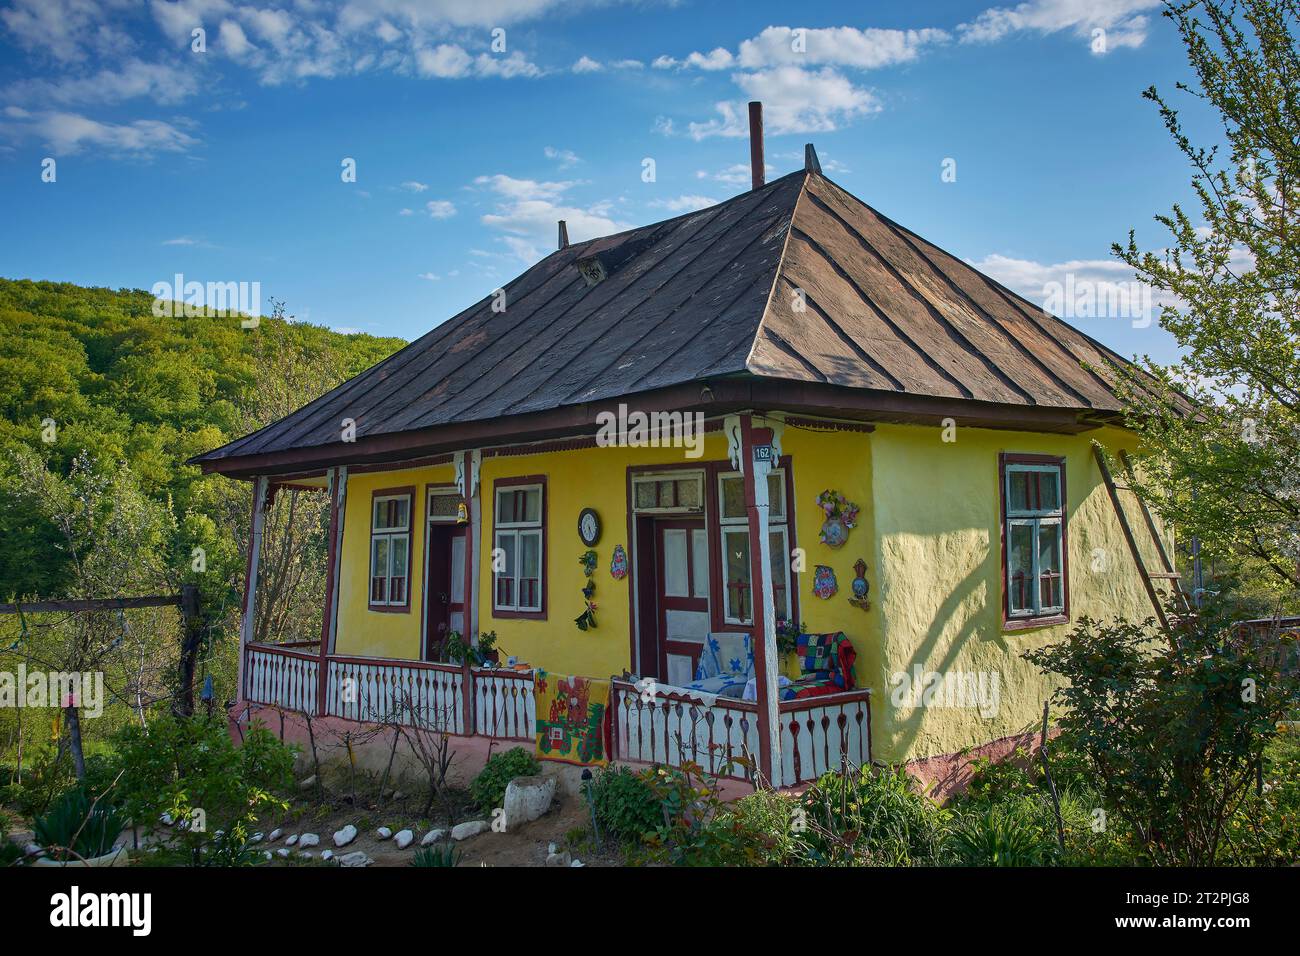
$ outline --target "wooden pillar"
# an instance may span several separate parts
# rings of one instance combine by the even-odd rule
[[[245,684],[246,648],[253,638],[261,545],[265,521],[265,512],[267,505],[269,481],[266,477],[260,476],[254,479],[249,548],[247,562],[238,661],[238,686],[237,699],[242,702],[245,698]]]
[[[325,716],[327,711],[328,671],[329,655],[334,652],[337,635],[337,620],[341,549],[344,526],[344,509],[346,500],[347,472],[346,465],[330,469],[327,473],[330,508],[326,587],[318,665],[318,679],[316,709],[317,716]]]
[[[778,662],[768,525],[769,521],[768,474],[772,466],[771,432],[754,429],[751,415],[740,415],[741,433],[740,466],[743,473],[749,536],[751,592],[759,739],[759,768],[772,786],[781,786]]]
[[[463,640],[467,646],[478,644],[478,555],[481,551],[479,538],[481,523],[479,484],[481,453],[477,448],[468,452],[455,453],[454,464],[457,487],[465,503],[468,521],[466,529],[464,556],[464,581]],[[465,733],[477,734],[473,674],[467,660],[462,665],[464,719]]]

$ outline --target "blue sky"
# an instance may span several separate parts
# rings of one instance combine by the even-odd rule
[[[769,178],[799,167],[804,142],[815,142],[827,175],[884,213],[1041,303],[1055,283],[1127,282],[1130,273],[1109,259],[1109,245],[1137,227],[1140,242],[1157,248],[1164,238],[1151,215],[1188,198],[1186,169],[1141,91],[1152,83],[1167,91],[1187,75],[1181,47],[1157,4],[1143,0],[1032,0],[1019,4],[962,3],[564,2],[550,0],[0,0],[0,275],[147,289],[177,273],[202,281],[260,282],[263,298],[283,299],[296,317],[340,329],[414,337],[483,296],[555,247],[555,220],[565,218],[575,241],[674,215],[748,189],[745,102],[765,101]],[[1070,319],[1122,353],[1173,357],[1169,336],[1127,316]],[[56,181],[41,181],[44,159],[55,159]],[[356,160],[356,182],[341,181],[346,158]],[[956,181],[943,181],[944,160],[955,161]],[[654,160],[654,182],[642,180],[645,159]]]

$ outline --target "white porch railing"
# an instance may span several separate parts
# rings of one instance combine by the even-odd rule
[[[840,769],[845,761],[854,768],[870,764],[870,691],[865,689],[818,697],[780,702],[781,786],[793,786],[813,780],[826,771]]]
[[[325,714],[350,720],[375,723],[396,723],[410,726],[434,728],[458,735],[466,734],[465,694],[463,669],[454,665],[412,661],[400,661],[332,656],[328,660]]]
[[[475,733],[484,736],[517,739],[533,739],[536,734],[536,715],[533,673],[485,668],[475,668],[471,671]]]
[[[328,656],[323,708],[319,707],[319,647],[305,642],[294,645],[249,644],[247,648],[245,699],[250,702],[367,723],[393,723],[442,729],[450,733],[530,741],[537,734],[533,673],[416,661]],[[756,703],[719,697],[708,703],[677,689],[661,686],[648,695],[627,681],[613,680],[608,717],[612,760],[679,766],[690,760],[712,775],[749,780],[759,752],[758,712]],[[772,783],[778,787],[796,786],[843,765],[861,766],[870,762],[870,691],[856,690],[828,696],[781,702],[779,709],[780,759]]]
[[[750,774],[745,758],[757,760],[759,741],[756,703],[718,698],[715,703],[705,704],[695,697],[658,686],[653,694],[641,691],[631,683],[615,680],[611,695],[615,759],[680,766],[683,761],[693,761],[706,771],[715,775],[746,779]]]
[[[317,707],[319,655],[306,644],[271,645],[256,644],[247,646],[245,699],[293,710],[315,713]]]

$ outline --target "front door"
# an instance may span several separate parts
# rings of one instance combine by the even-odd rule
[[[441,661],[448,632],[455,631],[464,635],[464,618],[465,528],[461,525],[429,523],[428,528],[428,557],[426,563],[426,631],[424,660]]]
[[[671,685],[680,686],[692,682],[709,628],[709,577],[707,540],[704,520],[700,518],[655,520],[654,534],[657,562],[656,593],[659,678]]]

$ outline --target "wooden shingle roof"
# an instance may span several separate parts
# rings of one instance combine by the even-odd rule
[[[1094,414],[1120,411],[1106,363],[1124,360],[1094,340],[877,212],[820,174],[801,170],[705,210],[558,250],[504,286],[504,311],[488,296],[373,367],[277,422],[195,459],[209,469],[226,470],[220,463],[292,452],[339,444],[342,419],[355,420],[357,441],[603,402],[688,383],[736,376],[870,391],[884,398],[902,395]]]

